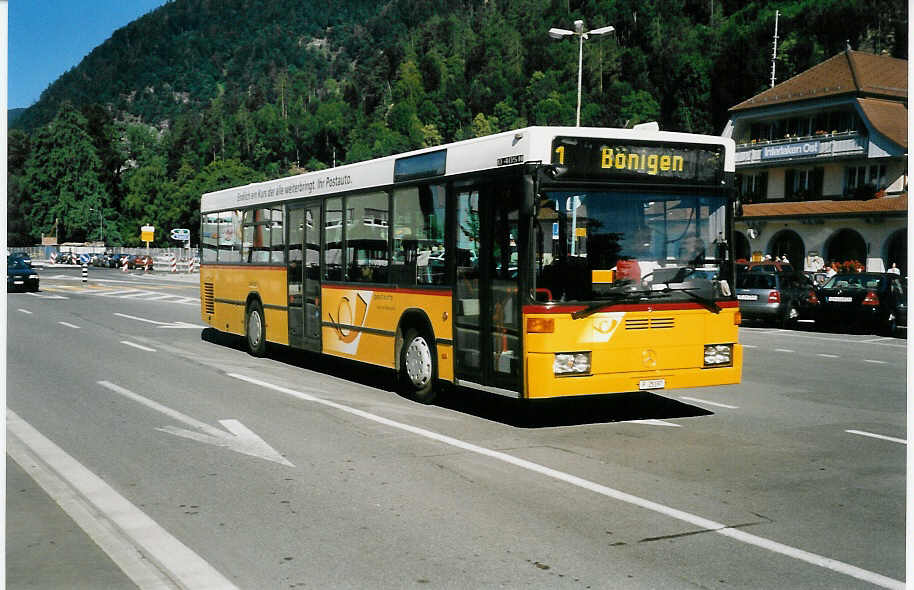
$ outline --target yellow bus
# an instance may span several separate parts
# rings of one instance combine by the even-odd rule
[[[204,322],[218,330],[244,336],[251,354],[264,355],[268,342],[386,367],[396,371],[405,395],[429,403],[442,383],[467,386],[507,396],[530,399],[730,384],[741,380],[742,349],[738,342],[739,308],[733,293],[733,209],[734,143],[728,138],[661,131],[651,124],[630,128],[533,127],[206,194],[201,199],[201,311]]]

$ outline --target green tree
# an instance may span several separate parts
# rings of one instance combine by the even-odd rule
[[[36,243],[42,234],[57,234],[60,241],[85,241],[88,236],[86,228],[89,223],[90,208],[103,208],[108,196],[100,178],[102,166],[91,137],[86,130],[87,120],[69,103],[65,102],[52,122],[37,132],[33,139],[31,152],[25,166],[21,188],[33,196],[34,202],[28,211],[10,211],[10,215],[20,216],[27,221],[29,237]]]

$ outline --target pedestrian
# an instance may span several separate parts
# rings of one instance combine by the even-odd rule
[[[781,262],[784,264],[789,264],[789,261],[787,256],[786,254],[781,257]]]
[[[835,263],[833,262],[832,264],[827,267],[826,273],[826,277],[829,279],[835,275],[837,274],[837,272],[835,268]]]
[[[897,266],[897,264],[893,262],[891,266],[888,270],[887,272],[892,274],[901,275],[900,270]]]

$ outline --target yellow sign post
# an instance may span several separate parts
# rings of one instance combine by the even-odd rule
[[[146,242],[147,256],[149,249],[149,243],[154,240],[154,226],[149,225],[141,226],[141,240]]]

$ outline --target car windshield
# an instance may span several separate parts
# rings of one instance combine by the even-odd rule
[[[681,282],[694,273],[690,280],[702,280],[710,292],[710,280],[718,277],[721,261],[726,259],[727,245],[725,241],[726,198],[722,196],[616,191],[576,191],[549,191],[538,201],[536,232],[536,285],[538,298],[565,301],[579,301],[609,299],[619,294],[612,291],[623,283],[649,291],[659,283]]]
[[[823,288],[830,289],[878,289],[885,278],[877,275],[855,274],[837,274],[827,281]]]
[[[8,268],[15,269],[30,269],[30,267],[26,261],[20,258],[14,258],[8,260]]]

